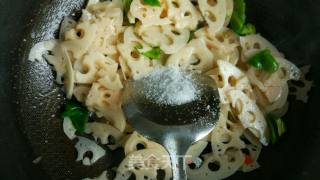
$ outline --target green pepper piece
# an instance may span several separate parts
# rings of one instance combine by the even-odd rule
[[[244,0],[234,0],[234,8],[230,23],[232,28],[235,32],[240,33],[242,29],[245,22],[246,17],[245,14],[245,9],[246,9]]]
[[[277,140],[278,140],[278,136],[277,136],[275,127],[274,127],[272,122],[268,119],[267,118],[267,122],[270,134],[270,140],[269,140],[271,144],[274,144],[272,145],[276,144]]]
[[[257,34],[256,33],[256,29],[254,25],[249,23],[245,25],[244,26],[241,31],[240,34],[241,35]]]
[[[136,44],[138,45],[134,46],[134,49],[138,51],[138,50],[143,49],[143,46],[140,44]]]
[[[151,59],[155,59],[159,60],[161,57],[162,52],[160,48],[158,47],[154,48],[151,49],[151,50],[141,53],[146,57],[147,57]]]
[[[144,3],[151,6],[157,7],[161,7],[161,4],[159,0],[144,0]]]
[[[245,35],[252,34],[256,33],[256,29],[254,25],[250,24],[246,24],[246,5],[244,0],[234,0],[234,8],[232,16],[230,21],[231,27],[237,34],[241,35]]]
[[[265,49],[250,58],[247,62],[247,63],[256,68],[260,70],[262,70],[270,74],[275,72],[279,69],[279,65],[275,58],[272,55],[269,49]]]
[[[281,118],[276,116],[272,114],[268,114],[267,117],[267,123],[269,128],[270,136],[270,140],[271,144],[276,144],[280,138],[286,131],[286,127],[284,122]]]
[[[64,107],[64,110],[61,115],[64,119],[66,117],[70,118],[71,121],[75,129],[81,134],[83,134],[85,130],[85,125],[87,124],[89,117],[89,111],[83,106],[79,103],[72,101],[68,101]]]

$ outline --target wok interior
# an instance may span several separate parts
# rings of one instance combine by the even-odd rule
[[[64,15],[69,15],[80,10],[85,2],[81,0],[76,1],[47,1],[40,5],[34,5],[35,12],[32,16],[33,21],[26,26],[25,33],[26,43],[22,43],[22,52],[15,59],[19,68],[18,78],[14,84],[18,86],[17,101],[20,103],[13,107],[16,111],[19,126],[22,131],[21,137],[12,141],[24,142],[15,144],[26,150],[28,157],[22,160],[26,161],[22,171],[27,171],[28,176],[36,179],[40,177],[56,179],[77,179],[96,176],[106,169],[110,169],[118,164],[123,156],[122,150],[111,152],[104,158],[100,160],[92,167],[85,167],[75,162],[76,154],[73,144],[62,132],[62,121],[56,116],[65,99],[61,88],[54,83],[54,75],[49,66],[46,62],[33,62],[27,61],[28,53],[34,42],[50,39],[56,35],[60,22]],[[299,65],[312,64],[312,71],[310,76],[315,82],[319,79],[320,35],[316,32],[320,25],[320,13],[316,7],[320,7],[320,2],[292,0],[275,1],[267,0],[260,1],[254,0],[248,2],[248,19],[257,26],[257,31],[270,40],[292,61]],[[238,173],[229,179],[315,179],[317,175],[317,162],[320,162],[320,157],[317,153],[320,149],[320,125],[317,114],[317,100],[319,100],[318,87],[314,87],[307,105],[290,98],[290,108],[288,114],[284,117],[288,125],[288,132],[279,145],[264,148],[259,160],[261,168],[249,174]],[[37,165],[31,164],[32,159],[42,156],[41,162]]]

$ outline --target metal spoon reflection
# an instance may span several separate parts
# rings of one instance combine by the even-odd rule
[[[191,76],[192,82],[197,88],[197,96],[190,101],[180,104],[173,104],[156,101],[150,97],[146,88],[148,83],[153,80],[150,75],[140,79],[128,82],[125,87],[123,99],[123,109],[130,125],[138,132],[147,138],[156,142],[164,146],[170,154],[174,180],[187,180],[186,170],[186,166],[184,161],[184,157],[191,144],[203,138],[211,132],[219,116],[220,105],[219,96],[214,80],[208,76],[184,72],[184,76]],[[170,74],[164,73],[158,81],[154,82],[154,87],[170,80]],[[158,90],[162,93],[161,89],[152,89],[156,92]],[[176,94],[177,96],[181,94]],[[180,93],[184,92],[176,92]]]

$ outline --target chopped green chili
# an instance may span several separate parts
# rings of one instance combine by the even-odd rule
[[[269,49],[265,49],[250,58],[247,62],[247,63],[256,68],[260,70],[262,70],[269,73],[273,73],[277,71],[279,69],[279,65],[275,58],[272,55]]]
[[[145,4],[152,6],[161,7],[161,4],[159,0],[143,0]]]
[[[280,138],[286,131],[286,127],[284,122],[281,118],[276,116],[272,114],[268,114],[270,115],[267,115],[267,121],[269,129],[270,135],[270,140],[271,144],[276,144]]]
[[[89,111],[83,106],[79,103],[74,101],[69,101],[65,104],[64,109],[61,115],[64,119],[66,117],[70,118],[71,121],[74,127],[77,131],[78,132],[82,134],[83,133],[84,133],[86,123],[87,124],[89,117]]]
[[[154,47],[156,48],[152,48],[151,50],[141,53],[146,57],[147,57],[151,59],[158,59],[158,61],[161,57],[162,52],[160,48],[158,47]]]
[[[250,24],[246,24],[246,7],[245,0],[234,0],[234,10],[230,21],[231,27],[234,31],[240,35],[256,34],[256,29],[254,25]]]
[[[134,46],[134,49],[137,53],[142,54],[142,55],[151,59],[155,59],[159,60],[161,57],[162,52],[160,48],[159,47],[155,47],[147,51],[142,51],[143,47],[141,44],[136,44],[138,45]]]
[[[143,46],[140,44],[138,44],[133,48],[138,51],[138,50],[143,49]]]

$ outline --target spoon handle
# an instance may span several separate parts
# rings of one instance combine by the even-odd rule
[[[164,145],[169,153],[171,159],[171,163],[173,175],[173,180],[187,180],[186,168],[185,157],[187,151],[189,146],[192,143],[184,143],[186,142],[182,139],[171,138],[167,138],[165,141]]]

